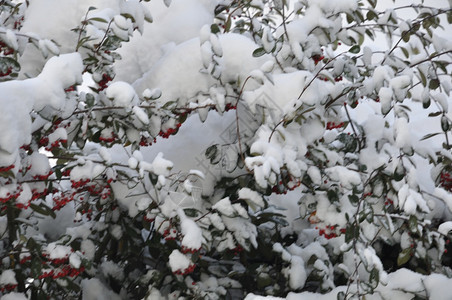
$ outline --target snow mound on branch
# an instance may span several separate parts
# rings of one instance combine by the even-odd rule
[[[429,296],[429,299],[442,300],[450,299],[450,286],[452,283],[452,279],[440,274],[423,275],[407,269],[400,269],[392,273],[388,274],[388,281],[387,285],[379,284],[373,295],[366,295],[366,299],[380,300],[387,299],[410,300],[415,295]],[[297,293],[289,293],[286,298],[277,298],[269,296],[259,296],[252,294],[248,294],[244,300],[284,300],[336,300],[338,292],[346,292],[347,286],[339,286],[328,293],[323,294],[307,292]],[[356,289],[355,285],[350,285],[349,293],[354,293]]]
[[[172,252],[169,256],[169,264],[171,268],[172,272],[182,271],[188,268],[192,265],[192,261],[185,255],[180,252],[180,251],[176,249],[172,251]]]
[[[0,165],[7,165],[12,164],[16,160],[18,148],[31,142],[31,119],[29,114],[33,109],[39,111],[48,106],[54,109],[59,110],[64,107],[66,98],[64,89],[77,83],[81,83],[83,67],[81,56],[77,53],[73,53],[51,58],[45,66],[42,72],[38,77],[21,81],[15,80],[0,83],[0,105],[2,109],[0,116],[0,128],[2,128],[2,133],[0,136]]]
[[[115,80],[122,80],[131,83],[138,79],[161,59],[165,54],[176,46],[199,35],[199,32],[204,24],[212,24],[214,17],[214,8],[221,1],[217,0],[173,0],[170,6],[166,7],[162,1],[151,1],[145,4],[152,14],[153,20],[153,24],[145,23],[142,35],[136,34],[117,51],[123,58],[115,63],[115,69],[117,73]],[[162,31],[163,28],[167,29]]]
[[[180,207],[178,210],[178,214],[181,221],[181,227],[183,236],[182,242],[182,246],[188,249],[197,250],[201,248],[203,242],[205,241],[202,235],[202,231],[200,227],[191,219],[187,218],[183,210]]]
[[[113,292],[103,284],[100,280],[96,278],[90,279],[84,279],[81,284],[83,293],[82,294],[82,298],[85,300],[121,300],[120,296]]]
[[[113,106],[124,107],[128,107],[131,105],[138,105],[138,98],[132,86],[125,82],[118,81],[113,83],[109,85],[106,91],[106,95],[109,99],[113,101]]]
[[[18,284],[18,283],[15,277],[15,272],[12,270],[5,270],[1,273],[0,278],[0,285],[4,286],[5,285],[14,285]]]
[[[160,60],[140,79],[133,84],[139,96],[148,88],[153,88],[157,87],[162,90],[162,96],[159,100],[165,103],[171,100],[180,99],[189,99],[194,97],[200,92],[208,93],[210,87],[216,82],[209,75],[199,72],[204,68],[202,63],[200,43],[199,38],[194,38],[179,45],[170,51]],[[260,67],[264,62],[268,60],[267,55],[256,59],[252,55],[253,51],[258,47],[252,40],[238,34],[231,33],[220,36],[219,39],[224,53],[221,62],[222,74],[220,79],[224,82],[243,82],[250,72]],[[184,60],[179,59],[184,56]]]
[[[28,298],[22,293],[20,293],[12,292],[7,294],[3,296],[2,295],[2,300],[27,300]]]

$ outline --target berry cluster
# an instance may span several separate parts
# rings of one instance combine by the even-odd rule
[[[394,204],[393,200],[389,199],[391,198],[386,198],[385,204],[386,206],[393,205]]]
[[[338,229],[337,226],[333,225],[329,226],[326,226],[325,228],[320,228],[320,229],[317,227],[315,228],[319,230],[319,235],[322,236],[323,236],[327,239],[331,239],[336,237],[347,232],[345,228],[342,228]]]
[[[44,147],[48,145],[49,141],[49,138],[45,136],[46,137],[41,137],[41,138],[38,143],[38,144],[40,147]]]
[[[78,181],[71,180],[71,187],[74,188],[79,188],[84,186],[91,181],[89,180],[91,179],[81,179]]]
[[[18,285],[16,284],[7,284],[3,286],[0,289],[1,292],[10,291],[14,290]]]
[[[193,264],[191,265],[187,268],[184,270],[178,270],[174,272],[173,273],[177,275],[186,275],[191,273],[195,270],[196,266],[197,265]]]
[[[66,265],[56,271],[55,270],[51,270],[47,272],[46,271],[41,274],[38,278],[41,279],[50,278],[55,279],[68,276],[73,278],[74,277],[78,276],[80,273],[84,272],[85,268],[82,266],[78,269],[73,268],[68,265]]]
[[[33,189],[32,192],[32,196],[31,201],[34,200],[39,199],[37,198],[45,197],[47,195],[48,191],[49,190],[45,189],[41,192],[39,192],[35,189]]]
[[[9,75],[11,74],[13,70],[12,67],[9,67],[5,70],[7,71],[2,72],[4,71],[0,71],[0,77],[4,77]]]
[[[182,246],[181,248],[181,252],[185,254],[190,253],[192,254],[198,252],[201,248],[196,249],[192,248],[187,248],[189,247]]]
[[[112,81],[112,78],[107,74],[103,74],[102,77],[102,79],[98,82],[99,88],[98,90],[101,91],[108,87],[108,82]]]
[[[159,132],[159,136],[164,137],[162,138],[167,138],[171,135],[172,135],[176,134],[178,130],[181,126],[181,123],[177,123],[176,126],[176,128],[171,128],[167,129],[167,131],[165,132],[161,131]]]
[[[237,109],[237,106],[230,103],[227,103],[225,107],[225,111],[233,110]]]
[[[239,253],[243,252],[244,249],[239,245],[238,244],[235,248],[231,249],[231,250],[236,257]]]
[[[104,186],[93,184],[88,186],[87,190],[91,196],[100,196],[102,200],[103,199],[107,199],[111,194],[111,190],[109,186]],[[113,179],[108,179],[111,180]]]
[[[45,150],[50,151],[55,150],[53,149],[59,148],[65,144],[67,144],[67,140],[65,139],[59,139],[55,141],[49,146],[45,147]]]
[[[60,195],[55,195],[53,196],[53,200],[55,204],[52,209],[54,211],[58,211],[63,208],[66,204],[73,201],[74,199],[75,193],[65,194],[67,193],[63,193]]]
[[[58,117],[53,123],[51,128],[46,132],[45,131],[45,136],[41,137],[38,143],[39,147],[45,147],[45,150],[50,151],[54,150],[54,149],[64,145],[68,143],[66,139],[58,139],[54,141],[49,146],[49,139],[47,135],[53,133],[56,129],[61,128],[66,128],[70,127],[71,123],[71,122],[66,121],[63,125],[63,119],[59,118]],[[25,150],[27,150],[28,146],[23,146]]]
[[[278,194],[287,194],[288,191],[292,191],[294,190],[301,185],[301,181],[297,179],[290,178],[290,181],[288,182],[279,181],[279,184],[272,187],[272,192]]]
[[[53,172],[51,169],[47,174],[41,175],[35,175],[34,174],[33,179],[41,181],[44,181],[48,179],[50,175],[51,176],[53,173]]]
[[[115,141],[118,137],[117,136],[114,132],[111,132],[111,136],[109,137],[105,137],[101,136],[99,137],[99,141],[106,143],[111,143]]]
[[[69,87],[64,90],[66,93],[74,91],[76,91],[76,86],[74,85]]]
[[[140,139],[139,145],[143,147],[150,146],[152,145],[152,142],[148,140],[150,140],[151,139],[144,136],[141,136],[141,141]],[[154,138],[153,141],[153,143],[156,143],[156,138]]]
[[[0,42],[0,55],[3,51],[3,55],[5,56],[10,55],[14,53],[14,49],[10,48],[7,44],[1,41]]]
[[[442,187],[446,190],[450,192],[452,192],[452,178],[449,172],[443,171],[440,175],[440,180],[439,182]]]
[[[14,29],[20,29],[22,27],[22,23],[24,20],[24,16],[21,17],[16,20],[15,19],[14,25]]]
[[[317,76],[317,80],[318,79],[322,81],[325,81],[326,82],[330,80],[326,77],[321,76]]]
[[[168,228],[164,231],[163,236],[166,241],[175,240],[177,236],[177,231],[176,229],[172,229]]]
[[[327,122],[327,124],[326,129],[329,130],[335,129],[343,127],[344,123],[344,122],[339,123],[337,124],[334,122]]]
[[[150,218],[146,215],[144,215],[143,218],[143,220],[149,223],[150,223],[154,222],[155,218]]]
[[[14,164],[4,167],[0,167],[0,172],[7,172],[12,169],[15,168],[15,165]]]
[[[7,197],[0,198],[0,203],[5,203],[13,199],[15,199],[19,197],[23,189],[22,190],[22,186],[18,185],[15,192],[7,192],[5,196]]]
[[[325,58],[324,55],[316,54],[311,57],[314,61],[315,65],[316,65]],[[322,51],[323,53],[323,48]]]

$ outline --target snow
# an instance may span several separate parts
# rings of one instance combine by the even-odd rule
[[[167,176],[172,168],[174,164],[170,161],[163,158],[163,153],[159,152],[157,155],[154,159],[152,163],[152,169],[155,174]]]
[[[182,43],[171,50],[139,80],[134,83],[135,90],[140,94],[147,88],[152,87],[157,87],[163,91],[162,96],[159,100],[163,103],[176,99],[185,100],[195,97],[199,91],[208,92],[212,80],[207,75],[198,71],[203,68],[202,58],[199,46],[200,42],[199,39],[195,38]],[[241,35],[231,33],[220,36],[220,41],[223,52],[221,63],[223,71],[221,77],[222,81],[227,82],[243,82],[248,75],[253,70],[258,69],[265,59],[264,57],[258,58],[252,58],[252,52],[258,47],[251,40]],[[175,73],[179,74],[176,78],[170,75]],[[186,59],[180,60],[181,55]]]
[[[239,190],[238,194],[239,198],[240,198],[244,200],[250,205],[256,209],[256,205],[258,207],[264,207],[264,202],[261,196],[256,192],[248,188],[243,188]]]
[[[201,228],[192,220],[187,217],[184,212],[180,207],[178,210],[178,214],[181,221],[181,226],[183,238],[181,243],[185,248],[190,249],[197,250],[201,248],[203,242],[205,242],[203,237]]]
[[[72,251],[72,248],[68,246],[60,245],[55,242],[51,243],[49,243],[44,249],[50,259],[59,259],[69,257]]]
[[[25,294],[21,293],[14,292],[10,292],[10,293],[3,295],[2,298],[4,300],[26,300],[28,299]]]
[[[156,218],[152,226],[162,233],[180,220],[181,235],[173,234],[177,245],[194,250],[212,246],[219,252],[241,246],[247,250],[257,247],[257,235],[274,223],[252,224],[261,213],[280,212],[290,222],[289,226],[275,226],[281,235],[291,234],[297,241],[290,245],[274,243],[273,249],[285,262],[283,273],[291,290],[302,289],[313,271],[322,275],[321,290],[332,290],[324,295],[309,293],[289,293],[286,299],[333,299],[347,287],[334,287],[335,264],[329,260],[345,256],[339,268],[353,273],[357,259],[378,270],[382,282],[368,299],[388,298],[405,299],[404,290],[438,299],[445,298],[450,280],[439,273],[426,276],[403,269],[386,274],[374,248],[358,245],[358,253],[341,237],[330,239],[320,237],[315,226],[333,225],[344,229],[347,222],[345,215],[355,215],[356,207],[350,204],[349,193],[372,188],[374,193],[385,190],[383,186],[365,181],[377,171],[390,175],[398,164],[403,165],[405,178],[400,182],[391,182],[393,205],[399,213],[386,216],[392,239],[404,248],[411,245],[413,238],[399,232],[399,215],[421,219],[438,213],[444,222],[437,229],[444,236],[451,230],[450,212],[440,211],[447,206],[452,211],[451,194],[433,181],[441,170],[430,172],[431,166],[416,154],[411,158],[406,155],[414,147],[433,162],[451,155],[445,150],[437,150],[445,135],[435,136],[435,142],[423,141],[424,148],[418,148],[421,134],[439,131],[439,117],[424,121],[407,95],[408,90],[416,100],[430,99],[430,90],[418,85],[417,68],[408,70],[402,61],[393,61],[386,50],[387,64],[380,64],[383,54],[371,52],[380,45],[363,46],[363,56],[344,55],[319,73],[327,78],[345,72],[343,82],[326,82],[312,76],[324,65],[311,58],[322,50],[327,58],[334,55],[329,39],[347,40],[347,31],[340,32],[343,13],[352,14],[360,2],[356,0],[331,1],[325,0],[295,1],[289,4],[305,9],[303,17],[290,13],[287,23],[273,31],[260,16],[251,20],[255,29],[262,28],[262,37],[235,33],[211,34],[215,6],[226,3],[220,0],[126,1],[115,0],[75,1],[35,0],[30,2],[21,31],[6,30],[2,35],[8,45],[19,51],[20,80],[0,82],[0,129],[0,167],[15,164],[12,181],[0,187],[0,197],[22,188],[16,203],[27,204],[33,194],[32,189],[42,192],[48,183],[28,183],[29,176],[48,175],[55,162],[48,159],[49,152],[28,153],[18,148],[31,143],[31,132],[51,129],[50,120],[61,115],[71,119],[75,108],[86,109],[84,102],[76,104],[77,92],[65,93],[65,89],[82,81],[83,62],[89,50],[82,48],[74,54],[79,34],[70,30],[86,18],[102,17],[107,23],[90,20],[85,29],[93,38],[86,45],[95,47],[104,37],[110,21],[112,30],[125,42],[117,52],[125,59],[114,62],[114,80],[99,95],[97,105],[114,106],[116,112],[138,127],[117,132],[137,142],[142,133],[157,137],[152,146],[140,148],[87,144],[82,150],[73,145],[68,151],[77,154],[70,163],[72,181],[120,179],[109,184],[120,208],[108,215],[110,221],[85,222],[80,213],[74,214],[79,203],[72,203],[57,213],[57,219],[43,218],[24,233],[53,242],[42,248],[52,259],[69,257],[71,267],[80,268],[82,258],[93,260],[98,244],[91,232],[106,230],[117,240],[124,238],[121,217],[141,219],[142,214]],[[347,106],[357,131],[367,138],[359,153],[336,153],[340,130],[325,131],[325,122],[346,122],[346,115],[341,103],[354,93],[364,96],[355,110]],[[170,102],[198,111],[182,124],[177,136],[163,140],[158,134],[176,124],[167,115],[146,109],[146,105],[159,107]],[[112,293],[107,282],[95,278],[82,280],[82,299],[119,299],[126,296]],[[248,135],[241,140],[246,159],[240,162],[237,142],[219,134],[228,130],[237,134],[235,122],[250,110],[256,119]],[[431,92],[433,111],[439,109],[449,115],[451,81],[441,76],[441,90]],[[191,291],[226,294],[222,279],[203,274]],[[268,195],[282,177],[301,182],[306,174],[312,181],[284,195]],[[111,276],[120,281],[125,280],[123,265],[104,260],[97,266],[102,280]],[[182,271],[194,265],[191,256],[174,249],[169,257],[169,266],[173,272]],[[215,144],[223,156],[235,163],[225,169],[208,163],[204,150]],[[82,120],[101,127],[103,137],[111,137],[113,125],[106,125],[97,107]],[[48,134],[50,143],[74,138],[76,127],[59,128]],[[362,220],[360,238],[371,241],[380,232],[375,224]],[[440,51],[451,49],[450,38],[433,34],[430,47]],[[59,236],[65,234],[80,241],[81,254],[60,243]],[[361,73],[348,61],[355,59],[374,75],[365,79],[360,88]],[[375,210],[383,210],[380,195],[360,198]],[[232,196],[214,184],[226,178],[236,186]],[[336,202],[329,199],[328,186],[334,186],[346,192]],[[179,296],[180,291],[167,295],[151,286],[148,298]],[[268,54],[275,48],[279,54],[253,57],[252,52],[262,45]],[[185,207],[208,213],[197,219],[186,216]],[[391,9],[378,17],[377,23],[385,22],[400,11]],[[235,260],[226,262],[234,272],[243,272],[244,266]],[[236,111],[225,112],[226,105],[237,99],[240,90],[239,104]],[[23,183],[16,184],[21,167],[30,167]],[[71,184],[69,180],[55,181],[53,188],[64,190]],[[0,217],[0,234],[7,232],[7,217]],[[393,32],[395,37],[412,23],[408,20]],[[409,58],[411,63],[419,62],[427,57],[423,54]],[[426,65],[420,65],[430,79],[436,76]],[[416,256],[431,255],[418,244]],[[203,199],[194,195],[201,179]],[[406,46],[423,46],[415,36]],[[158,176],[157,184],[150,185],[148,173]],[[207,226],[212,226],[222,234],[214,238]],[[257,184],[241,181],[252,173]],[[203,105],[213,105],[217,111],[197,108]],[[352,87],[351,95],[341,95],[345,87]],[[337,96],[336,102],[326,109],[324,104]],[[365,97],[379,95],[380,104]],[[26,220],[31,213],[31,209],[20,212]],[[356,272],[365,277],[367,271],[361,266]],[[74,217],[84,224],[72,228]],[[185,276],[185,282],[191,290],[191,277]],[[26,45],[27,35],[37,46]],[[253,0],[255,6],[264,6],[264,1]],[[12,278],[6,269],[0,278]],[[263,299],[250,293],[245,299]],[[166,284],[174,284],[169,276],[163,279]],[[236,196],[250,207],[248,212]],[[154,202],[159,209],[148,210]],[[348,123],[344,133],[352,133]],[[99,8],[88,11],[90,4]],[[144,22],[154,18],[152,25]],[[283,1],[273,1],[276,7]],[[50,196],[43,203],[51,203]]]
[[[86,160],[82,165],[78,165],[73,168],[70,175],[71,180],[76,182],[82,180],[86,179],[90,179],[90,180],[95,178],[104,172],[105,168],[105,166],[101,164],[95,163],[90,160]]]
[[[84,239],[81,243],[81,250],[86,258],[91,260],[94,258],[96,250],[96,246],[95,245],[92,241],[88,239]]]
[[[304,262],[302,258],[297,256],[292,256],[291,260],[291,264],[289,272],[289,286],[293,289],[295,290],[303,288],[305,284],[307,278],[307,274],[306,274]]]
[[[233,217],[235,213],[236,212],[231,203],[229,197],[226,197],[217,202],[216,204],[212,206],[212,210],[213,209],[217,211],[223,215]]]
[[[438,232],[444,235],[448,235],[449,231],[451,231],[452,229],[452,221],[448,221],[443,223],[438,227]]]
[[[9,269],[10,270],[3,270],[0,276],[0,284],[1,286],[10,285],[17,285],[18,283],[15,276],[16,276],[15,272],[13,270]]]
[[[359,173],[355,171],[349,169],[343,166],[334,166],[336,167],[326,168],[325,171],[331,179],[335,181],[339,181],[344,187],[350,189],[361,184],[361,179]]]
[[[29,79],[21,81],[8,81],[0,83],[0,88],[2,92],[0,96],[0,103],[3,112],[0,116],[0,126],[4,132],[0,137],[0,165],[7,165],[11,164],[16,160],[19,147],[29,144],[31,139],[31,122],[29,114],[32,109],[39,111],[48,106],[56,110],[62,109],[65,104],[65,94],[64,89],[74,84],[81,82],[83,66],[79,53],[72,53],[50,58],[39,76]]]
[[[452,280],[443,275],[438,274],[424,275],[403,268],[390,273],[388,276],[387,284],[378,286],[375,293],[371,295],[366,295],[366,299],[379,300],[392,298],[404,300],[412,299],[415,294],[428,295],[430,299],[446,300],[449,296],[449,286]],[[325,294],[321,294],[308,292],[296,293],[290,292],[286,298],[277,298],[270,296],[259,296],[252,294],[248,294],[244,299],[251,300],[271,300],[275,299],[298,300],[335,300],[339,292],[345,292],[347,286],[340,286],[335,288],[331,291]],[[357,286],[352,284],[349,291],[354,292]]]
[[[184,271],[192,265],[192,261],[185,255],[180,252],[180,251],[176,249],[172,251],[172,252],[169,256],[169,265],[170,267],[172,272],[180,271]]]
[[[97,278],[92,278],[90,279],[83,279],[81,283],[82,289],[82,298],[85,300],[119,300],[122,298],[108,288]]]
[[[69,257],[69,262],[72,267],[76,269],[79,269],[81,265],[81,258],[79,254],[77,253],[71,253]]]
[[[124,280],[125,275],[122,267],[111,261],[106,261],[101,264],[100,268],[105,277],[111,276],[113,278],[120,281]]]
[[[123,107],[127,107],[138,104],[138,97],[135,92],[134,88],[130,84],[121,81],[117,81],[108,86],[106,90],[106,96],[113,102],[113,106]]]
[[[46,155],[36,152],[35,152],[31,155],[30,155],[28,159],[30,168],[29,173],[31,176],[40,175],[44,175],[48,174],[50,170],[50,166],[48,157]]]

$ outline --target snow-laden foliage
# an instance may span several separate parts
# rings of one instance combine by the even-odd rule
[[[450,38],[451,6],[440,0],[402,4],[373,0],[206,0],[142,1],[134,0],[60,1],[56,0],[6,1],[0,5],[0,296],[5,299],[258,299],[265,296],[311,299],[443,299],[452,281],[450,234],[452,227],[452,117],[450,106],[452,42]]]

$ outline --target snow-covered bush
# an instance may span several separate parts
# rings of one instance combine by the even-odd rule
[[[379,298],[416,299],[442,297],[440,291],[452,283],[450,232],[452,228],[452,117],[450,106],[452,42],[449,34],[452,12],[448,3],[440,0],[402,4],[372,0],[169,0],[62,1],[56,0],[6,1],[0,5],[0,285],[0,296],[9,299],[222,299],[257,298],[261,295],[307,299],[325,294],[326,299]]]

